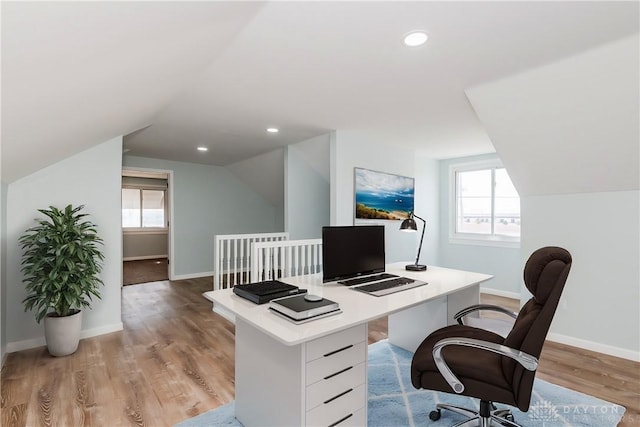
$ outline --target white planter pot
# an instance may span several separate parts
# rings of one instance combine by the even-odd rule
[[[82,311],[79,311],[75,314],[64,317],[56,317],[48,315],[44,318],[45,337],[49,353],[53,356],[65,356],[74,353],[77,349],[79,343],[82,320]]]

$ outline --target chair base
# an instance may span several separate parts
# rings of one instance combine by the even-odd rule
[[[493,426],[522,427],[516,423],[509,409],[496,409],[494,405],[490,402],[484,401],[480,401],[480,410],[478,411],[452,405],[442,404],[436,404],[436,410],[431,412],[429,418],[434,421],[440,418],[441,410],[447,410],[468,417],[468,419],[462,421],[450,427],[489,427]]]

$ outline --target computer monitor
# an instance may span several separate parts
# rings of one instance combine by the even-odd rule
[[[323,282],[330,282],[374,273],[385,272],[385,249],[384,226],[380,225],[372,226],[340,226],[322,227]]]

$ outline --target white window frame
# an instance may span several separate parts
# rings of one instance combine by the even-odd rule
[[[476,161],[452,164],[449,167],[449,243],[458,244],[489,246],[520,248],[520,236],[510,236],[490,234],[462,233],[456,231],[457,217],[457,184],[456,180],[458,172],[464,172],[491,169],[505,168],[499,159],[489,159]],[[495,200],[492,192],[492,211]]]
[[[168,188],[157,186],[129,185],[122,185],[120,189],[134,189],[139,190],[140,196],[140,203],[141,215],[142,213],[142,191],[145,190],[164,191],[164,227],[122,227],[124,234],[163,234],[167,232],[169,228],[168,225],[169,218],[168,217]]]

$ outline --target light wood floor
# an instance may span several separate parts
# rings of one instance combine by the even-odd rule
[[[62,358],[51,358],[44,347],[10,354],[2,368],[1,413],[1,426],[168,426],[229,402],[234,398],[234,326],[211,311],[211,305],[200,294],[212,288],[211,279],[196,279],[173,282],[157,282],[123,288],[123,313],[124,331],[82,340],[75,355]],[[542,356],[538,376],[548,381],[626,406],[627,410],[622,426],[628,427],[640,425],[640,364],[548,342]],[[386,337],[386,318],[371,323],[369,327],[369,343]],[[515,301],[485,296],[482,302],[518,305]]]

